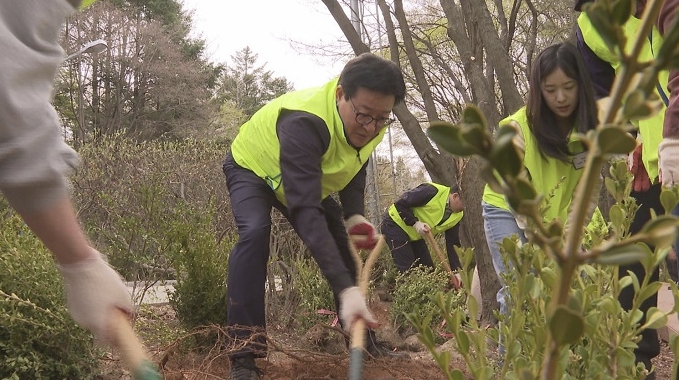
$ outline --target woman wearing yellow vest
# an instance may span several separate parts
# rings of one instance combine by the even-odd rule
[[[656,89],[656,95],[663,100],[663,106],[659,113],[650,118],[632,122],[638,127],[638,139],[640,143],[629,159],[630,170],[634,177],[631,195],[639,206],[630,226],[630,233],[639,232],[650,219],[652,210],[659,215],[665,212],[660,202],[661,180],[667,185],[673,185],[675,180],[679,180],[679,155],[679,101],[676,96],[679,91],[679,71],[673,70],[660,72]],[[575,33],[577,45],[590,72],[595,91],[595,97],[600,98],[608,96],[617,72],[621,67],[619,59],[615,53],[610,51],[591,23],[586,13],[581,13],[578,17]],[[674,18],[679,0],[666,0],[660,12],[658,21],[649,34],[640,51],[639,59],[649,61],[655,59],[655,55],[663,41],[663,33]],[[643,363],[647,369],[651,370],[651,359],[659,355],[660,349],[657,331],[653,329],[647,329],[642,332],[638,346],[634,351],[637,362]],[[622,26],[628,43],[624,50],[631,52],[646,4],[646,0],[636,0],[635,14]],[[640,262],[619,267],[619,276],[627,276],[628,271],[632,271],[640,281],[645,277],[645,271]],[[619,300],[623,308],[629,309],[633,306],[634,294],[634,287],[627,287],[620,292]],[[644,300],[639,309],[645,313],[652,307],[657,307],[657,293]],[[584,4],[594,0],[577,0],[575,7],[575,11],[581,11]],[[650,281],[659,281],[659,270],[657,266],[651,276]],[[646,379],[656,378],[653,371]],[[679,216],[679,206],[672,213]]]
[[[551,46],[542,51],[534,61],[529,80],[530,88],[527,98],[527,105],[500,123],[510,124],[518,131],[515,143],[524,153],[524,164],[537,191],[545,195],[544,216],[547,221],[558,218],[565,222],[574,190],[582,172],[585,154],[582,144],[574,139],[573,132],[585,133],[597,126],[597,111],[587,70],[575,46],[568,43],[559,43]],[[486,184],[483,196],[482,205],[485,234],[496,272],[500,278],[502,286],[497,295],[501,313],[509,312],[506,288],[503,278],[509,271],[502,258],[499,245],[504,238],[516,237],[525,243],[524,226],[515,216],[502,195],[495,192]]]
[[[356,271],[348,245],[347,233],[366,236],[364,249],[374,246],[375,227],[364,218],[365,165],[392,120],[392,108],[404,100],[405,84],[399,67],[390,61],[367,52],[349,61],[338,78],[316,88],[291,92],[273,100],[257,112],[241,128],[231,147],[223,166],[239,237],[229,256],[228,291],[228,317],[229,334],[235,345],[243,348],[232,354],[231,379],[259,379],[259,370],[255,365],[255,357],[265,357],[265,287],[271,227],[271,210],[274,206],[288,219],[307,247],[332,287],[341,323],[346,330],[358,318],[363,318],[373,328],[376,322],[355,283]],[[367,341],[367,350],[373,356],[387,354],[389,350],[380,350],[371,329]],[[339,191],[340,204],[330,195]]]
[[[0,6],[0,190],[9,202],[35,234],[53,254],[65,282],[68,308],[75,321],[92,332],[103,342],[112,343],[110,316],[118,309],[131,313],[133,307],[130,294],[119,276],[103,259],[98,251],[90,245],[78,221],[71,202],[67,176],[78,163],[78,155],[64,142],[58,116],[51,103],[54,77],[64,58],[64,52],[59,43],[61,29],[67,17],[73,13],[80,4],[80,0],[22,0],[18,1],[3,1]]]
[[[406,192],[393,204],[389,207],[383,218],[381,225],[381,231],[391,252],[395,265],[402,273],[417,265],[434,266],[429,250],[423,237],[427,233],[437,234],[444,233],[446,242],[447,253],[450,266],[453,270],[461,268],[459,259],[453,247],[460,245],[459,232],[459,223],[463,216],[463,205],[457,184],[449,187],[435,183],[424,183]]]

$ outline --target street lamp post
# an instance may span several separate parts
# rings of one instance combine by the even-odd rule
[[[64,62],[67,62],[73,59],[80,57],[84,54],[96,54],[108,49],[108,44],[102,39],[98,39],[86,43],[77,51],[65,57]],[[83,85],[81,77],[82,77],[80,70],[80,60],[78,60],[78,71],[77,75],[78,81],[78,134],[78,139],[80,142],[84,141],[84,96]],[[77,145],[76,139],[72,142]]]
[[[65,57],[64,61],[67,61],[83,54],[94,54],[102,52],[108,48],[106,41],[102,39],[96,39],[98,40],[91,41],[85,44],[77,51]]]

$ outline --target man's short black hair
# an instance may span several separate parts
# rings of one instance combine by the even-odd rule
[[[351,98],[360,87],[383,94],[388,95],[394,95],[395,99],[395,106],[403,101],[405,97],[406,88],[403,76],[400,67],[396,63],[371,53],[364,53],[352,59],[346,64],[339,77],[339,83],[342,87],[346,99]]]
[[[579,12],[583,11],[582,10],[583,5],[590,2],[592,2],[595,0],[577,0],[575,1],[574,10]]]

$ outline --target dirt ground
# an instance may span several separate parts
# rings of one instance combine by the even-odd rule
[[[349,367],[349,355],[344,345],[344,341],[336,330],[328,325],[312,329],[302,338],[276,326],[269,326],[269,356],[265,359],[258,359],[257,365],[264,371],[262,380],[320,380],[347,379]],[[378,330],[378,338],[394,347],[394,351],[402,354],[398,358],[365,360],[363,370],[363,378],[367,380],[445,380],[446,378],[428,352],[415,341],[414,337],[404,340],[387,325]],[[163,378],[167,380],[199,380],[228,379],[230,364],[226,353],[217,348],[202,354],[179,354],[176,347],[161,346],[149,341],[145,342],[154,362],[160,364]],[[661,354],[654,360],[657,380],[671,380],[673,355],[667,344],[661,341]],[[124,368],[118,356],[114,352],[101,360],[106,373],[102,380],[132,379]],[[161,317],[162,321],[169,324],[175,323],[174,313],[169,306],[153,307],[152,312]],[[389,302],[379,302],[371,306],[380,321],[388,320]],[[466,372],[463,360],[454,353],[451,368],[460,368],[466,375],[466,379],[473,379]]]

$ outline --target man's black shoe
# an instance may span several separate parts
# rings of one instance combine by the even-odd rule
[[[229,380],[260,380],[262,372],[255,364],[254,355],[249,355],[239,358],[232,359]]]

